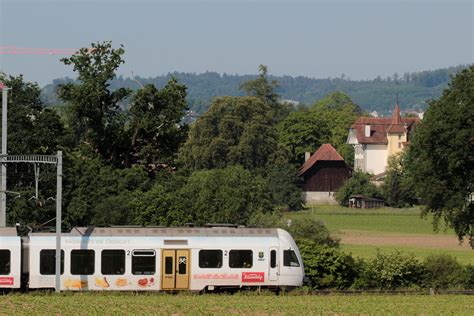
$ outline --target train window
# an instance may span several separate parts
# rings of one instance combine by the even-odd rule
[[[275,268],[276,266],[276,250],[271,250],[270,255],[270,266],[271,268]]]
[[[186,274],[187,261],[185,256],[180,256],[178,259],[178,273],[181,274]]]
[[[11,255],[10,250],[0,250],[0,275],[6,275],[10,274],[11,259]]]
[[[166,257],[165,260],[165,274],[173,274],[173,257]]]
[[[221,268],[222,266],[222,260],[223,254],[222,250],[200,250],[199,253],[199,267],[202,268]]]
[[[134,250],[132,253],[132,274],[137,275],[150,275],[155,274],[156,268],[156,255],[154,250]]]
[[[56,272],[56,250],[54,249],[44,249],[40,251],[40,274],[43,275],[54,275]],[[61,250],[61,265],[60,270],[62,275],[64,272],[64,250]]]
[[[253,252],[250,250],[231,250],[229,253],[229,267],[232,268],[251,268],[253,263]]]
[[[71,275],[90,275],[94,274],[95,264],[95,254],[94,250],[79,250],[71,250]]]
[[[295,252],[292,250],[284,250],[283,257],[283,262],[284,266],[295,267],[299,267],[300,265],[297,257]]]
[[[103,275],[123,275],[125,272],[125,250],[103,250],[101,254],[101,271]]]

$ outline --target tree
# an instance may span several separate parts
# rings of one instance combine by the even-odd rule
[[[239,164],[249,169],[261,168],[265,166],[277,147],[277,136],[272,121],[270,107],[259,98],[253,97],[222,97],[214,100],[208,112],[197,120],[190,130],[188,138],[180,153],[180,160],[187,167],[195,170],[202,169],[223,168],[227,166]]]
[[[459,239],[468,238],[472,247],[474,247],[474,206],[472,199],[474,176],[473,162],[474,158],[474,65],[457,74],[439,99],[430,101],[423,120],[416,128],[413,139],[408,152],[408,167],[415,186],[417,195],[426,206],[424,210],[425,215],[430,212],[435,215],[435,226],[442,217],[453,227]]]
[[[189,214],[192,214],[192,220],[195,224],[200,225],[207,223],[230,223],[246,225],[251,218],[257,214],[271,214],[274,207],[272,203],[272,196],[265,179],[262,176],[254,175],[240,166],[231,166],[223,169],[196,171],[190,176],[180,192],[181,199],[186,204],[185,208]]]
[[[393,207],[402,207],[411,206],[417,203],[415,188],[411,179],[407,174],[406,167],[407,169],[406,152],[403,152],[396,155],[389,157],[388,165],[384,182],[381,188],[386,203]]]
[[[278,82],[275,80],[269,81],[267,77],[268,68],[264,65],[259,65],[259,71],[260,73],[257,79],[250,80],[240,85],[240,89],[247,93],[247,95],[251,96],[255,96],[261,98],[268,104],[275,107],[281,97],[274,91],[278,86]]]
[[[292,105],[281,101],[281,97],[275,91],[279,85],[276,80],[269,81],[267,74],[268,70],[267,66],[263,65],[259,65],[259,70],[260,74],[257,78],[253,80],[249,80],[240,85],[240,90],[242,90],[249,96],[253,96],[257,97],[261,99],[268,105],[269,105],[272,111],[272,116],[275,122],[278,122],[287,116],[293,109]]]
[[[305,152],[309,152],[312,153],[324,143],[329,141],[330,130],[326,121],[315,113],[316,112],[305,110],[293,112],[277,125],[278,133],[278,143],[290,152],[291,156],[291,162],[297,165],[301,165],[304,161]]]
[[[350,196],[355,195],[362,195],[366,197],[373,198],[380,198],[381,194],[379,190],[370,180],[371,175],[360,171],[356,171],[352,173],[351,178],[347,179],[344,183],[339,189],[335,196],[340,205],[348,206]]]
[[[130,89],[120,88],[112,92],[109,88],[110,82],[116,75],[116,70],[125,61],[121,58],[124,53],[123,47],[116,49],[112,48],[111,42],[91,43],[92,49],[83,48],[71,57],[60,59],[66,65],[73,65],[73,69],[78,72],[78,84],[70,82],[58,87],[58,96],[69,105],[70,118],[68,124],[73,130],[76,143],[88,144],[105,159],[119,164],[123,159],[122,155],[128,148],[124,139],[124,127],[126,119],[121,109],[122,102],[130,93]]]
[[[350,127],[362,113],[360,107],[351,100],[349,96],[341,92],[333,92],[328,95],[314,104],[309,110],[326,123],[330,132],[329,137],[329,141],[334,148],[340,153],[348,165],[352,165],[354,156],[353,147],[345,143],[346,142],[348,131]]]
[[[185,114],[187,108],[186,103],[186,87],[178,83],[176,79],[172,78],[163,89],[159,90],[154,85],[148,85],[137,91],[133,98],[130,109],[131,120],[130,123],[132,152],[133,152],[130,163],[134,163],[138,162],[150,168],[156,169],[157,165],[162,164],[169,164],[173,163],[179,147],[184,142],[187,135],[187,128],[180,123]]]
[[[8,76],[0,75],[0,81],[10,88],[8,102],[8,154],[54,154],[65,146],[66,142],[65,129],[59,117],[53,108],[45,108],[40,98],[40,89],[36,83],[25,82],[22,76]],[[7,170],[8,187],[9,191],[19,192],[20,196],[7,199],[7,222],[11,225],[18,223],[27,224],[33,226],[47,221],[54,217],[55,207],[54,202],[45,203],[49,197],[55,196],[56,175],[53,169],[46,166],[41,166],[41,182],[37,199],[35,193],[34,169],[31,164],[11,164]],[[36,199],[31,199],[32,195]]]

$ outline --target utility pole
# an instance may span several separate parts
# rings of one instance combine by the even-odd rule
[[[2,150],[1,169],[0,198],[0,227],[6,227],[6,208],[7,174],[7,167],[5,157],[7,154],[7,112],[8,92],[9,88],[0,83],[0,88],[2,91]]]

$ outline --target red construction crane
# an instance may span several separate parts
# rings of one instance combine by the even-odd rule
[[[71,55],[76,53],[80,50],[76,48],[30,48],[11,46],[0,46],[0,55]]]

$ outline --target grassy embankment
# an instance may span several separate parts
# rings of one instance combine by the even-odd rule
[[[333,235],[341,238],[342,248],[346,253],[352,253],[354,257],[369,258],[376,254],[377,249],[382,252],[390,252],[396,250],[413,253],[417,257],[422,259],[431,254],[438,254],[445,253],[455,256],[461,264],[474,264],[474,251],[469,248],[465,241],[460,247],[452,229],[446,228],[442,222],[438,232],[433,232],[432,217],[420,218],[420,208],[397,209],[389,208],[364,210],[346,208],[334,205],[309,205],[306,210],[284,214],[288,218],[303,217],[307,218],[314,217],[324,222]]]
[[[318,296],[294,296],[256,295],[255,293],[230,295],[194,295],[190,294],[180,295],[119,293],[67,293],[58,295],[41,293],[17,294],[0,296],[0,315],[88,315],[105,314],[178,315],[215,314],[240,315],[361,315],[471,315],[474,308],[474,297],[461,295],[439,295],[435,296],[415,295],[367,295],[345,296],[340,295]]]

